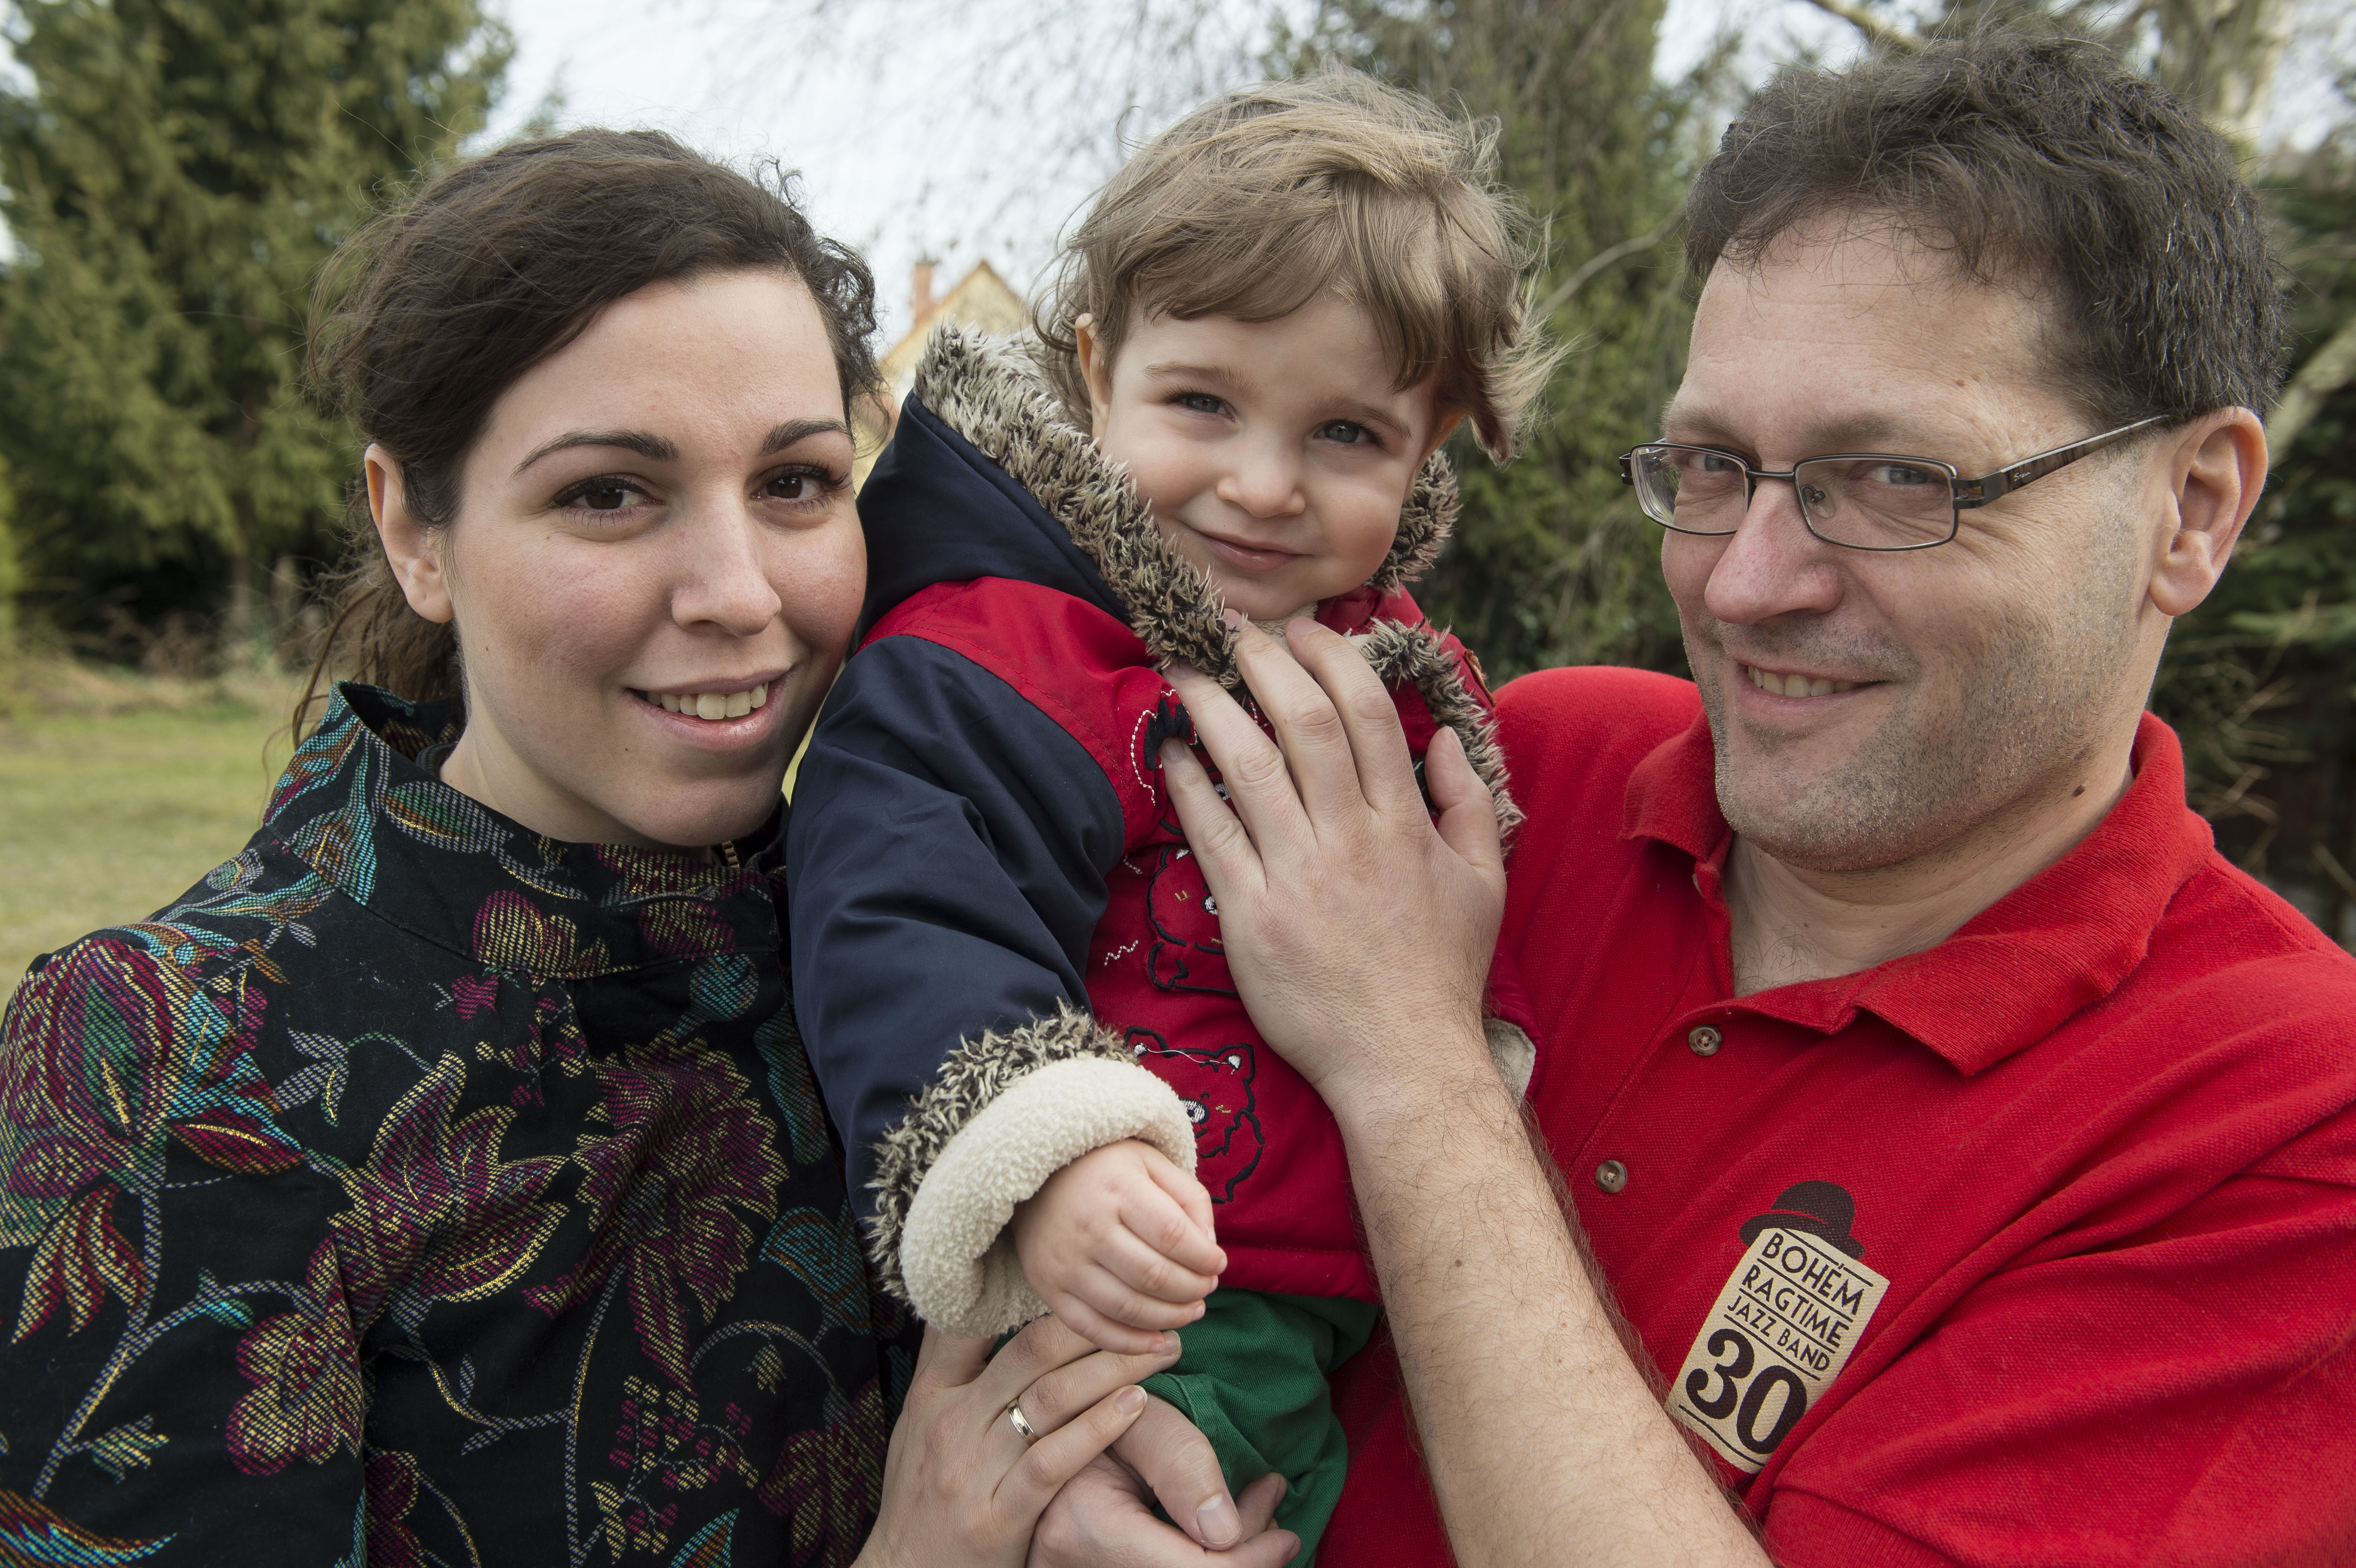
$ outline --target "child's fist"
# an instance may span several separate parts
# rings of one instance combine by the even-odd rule
[[[1158,1345],[1158,1332],[1195,1321],[1226,1260],[1215,1242],[1210,1200],[1203,1186],[1141,1141],[1125,1140],[1098,1148],[1060,1169],[1014,1211],[1012,1224],[1018,1258],[1032,1286],[1060,1320],[1107,1351],[1146,1354]]]

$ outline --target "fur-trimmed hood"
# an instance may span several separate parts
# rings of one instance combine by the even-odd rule
[[[929,339],[897,431],[860,499],[869,541],[870,583],[862,632],[889,608],[931,584],[999,576],[1042,583],[1086,598],[1129,624],[1157,661],[1187,663],[1232,688],[1241,685],[1222,599],[1210,574],[1184,560],[1164,539],[1130,478],[1073,422],[1021,339],[994,339],[944,325]],[[1496,795],[1501,827],[1509,831],[1518,821],[1490,721],[1440,638],[1428,624],[1376,620],[1353,638],[1387,684],[1410,683],[1421,692],[1436,720],[1456,730],[1476,770]],[[1416,477],[1391,549],[1365,587],[1379,594],[1403,589],[1430,566],[1452,530],[1458,507],[1456,482],[1444,455],[1435,453]],[[982,475],[990,515],[976,521],[972,485],[954,498],[945,494],[944,469]]]

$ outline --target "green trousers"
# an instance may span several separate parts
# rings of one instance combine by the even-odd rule
[[[1229,1488],[1237,1493],[1271,1469],[1284,1474],[1289,1488],[1276,1513],[1277,1523],[1301,1537],[1303,1548],[1295,1568],[1308,1568],[1346,1479],[1348,1447],[1329,1398],[1326,1376],[1366,1343],[1380,1314],[1379,1306],[1354,1299],[1219,1289],[1207,1297],[1205,1317],[1181,1330],[1182,1356],[1172,1369],[1144,1380],[1142,1387],[1184,1412],[1213,1445]]]

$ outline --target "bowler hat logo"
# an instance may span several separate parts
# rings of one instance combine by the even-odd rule
[[[1783,1188],[1767,1209],[1742,1221],[1736,1231],[1746,1248],[1706,1317],[1669,1392],[1669,1410],[1739,1471],[1757,1473],[1843,1370],[1889,1286],[1886,1278],[1860,1263],[1866,1245],[1853,1234],[1857,1204],[1848,1190],[1831,1180],[1806,1179]]]
[[[1738,1232],[1746,1244],[1753,1243],[1766,1229],[1776,1227],[1814,1236],[1835,1246],[1853,1259],[1864,1256],[1864,1244],[1849,1233],[1855,1220],[1855,1203],[1849,1192],[1834,1182],[1809,1179],[1791,1186],[1777,1197],[1772,1209],[1745,1221]]]

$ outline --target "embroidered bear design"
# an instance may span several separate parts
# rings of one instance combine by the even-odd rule
[[[1146,967],[1150,983],[1159,990],[1235,997],[1225,959],[1217,911],[1192,852],[1183,843],[1161,847],[1148,882],[1146,906],[1152,939]]]
[[[1138,1060],[1171,1085],[1178,1094],[1195,1129],[1198,1165],[1195,1173],[1215,1203],[1231,1200],[1237,1185],[1256,1168],[1264,1148],[1263,1132],[1255,1112],[1253,1047],[1247,1043],[1207,1049],[1172,1048],[1157,1031],[1135,1026],[1125,1034]]]

